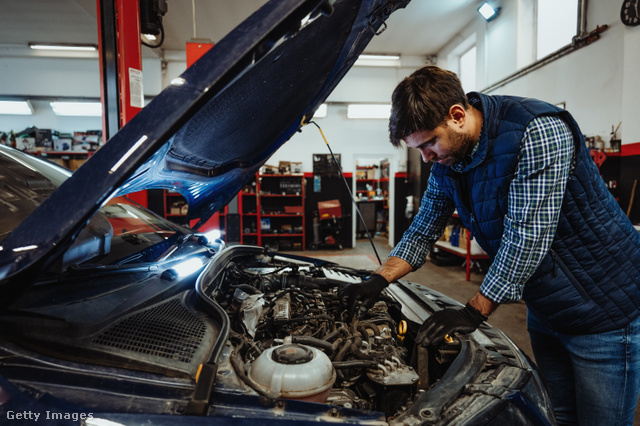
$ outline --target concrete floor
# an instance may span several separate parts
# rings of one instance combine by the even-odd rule
[[[423,284],[464,304],[477,293],[485,275],[473,270],[469,281],[465,281],[465,269],[459,266],[439,266],[427,261],[423,267],[409,274],[404,278],[408,280]],[[502,305],[489,318],[488,323],[502,331],[535,362],[526,327],[526,305],[522,302]],[[374,269],[379,265],[369,240],[359,239],[354,249],[306,251],[303,255],[322,258],[353,267]],[[374,242],[377,253],[382,261],[387,257],[391,249],[388,245],[386,238],[375,236]],[[634,426],[640,426],[640,402],[636,410]]]

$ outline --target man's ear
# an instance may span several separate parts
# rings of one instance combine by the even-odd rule
[[[455,104],[450,107],[449,114],[449,120],[453,121],[453,123],[459,127],[464,126],[466,118],[466,111],[464,107],[460,104]]]

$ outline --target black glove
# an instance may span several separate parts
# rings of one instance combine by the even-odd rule
[[[339,300],[348,307],[349,317],[353,317],[354,314],[359,317],[370,308],[371,308],[378,298],[382,290],[388,286],[389,282],[382,276],[378,274],[372,274],[367,281],[360,283],[352,283],[341,285],[338,291]]]
[[[480,324],[488,319],[482,313],[467,303],[464,308],[449,308],[436,312],[423,323],[418,332],[416,339],[416,343],[426,347],[428,344],[436,344],[444,340],[445,335],[450,335],[455,332],[469,333],[475,331]]]

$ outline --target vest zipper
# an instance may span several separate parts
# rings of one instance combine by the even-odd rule
[[[574,287],[586,302],[591,301],[591,298],[566,265],[553,249],[550,249],[549,252],[554,260],[554,276],[557,276],[557,267],[560,267],[566,276]]]
[[[470,222],[470,229],[469,229],[471,236],[476,235],[479,231],[476,226],[476,220],[473,208],[470,191],[466,181],[465,177],[461,175],[456,179],[452,179],[455,187],[458,192],[460,197],[462,201],[462,205],[464,212],[469,218]]]

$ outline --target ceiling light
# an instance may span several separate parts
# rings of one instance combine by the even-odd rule
[[[495,8],[488,3],[489,2],[484,2],[477,10],[483,17],[486,21],[490,21],[494,19],[499,15],[501,8],[499,7]]]
[[[350,104],[347,108],[347,118],[352,119],[390,119],[391,105],[389,104]]]
[[[392,67],[399,67],[401,64],[399,55],[385,55],[361,54],[354,64],[356,66],[369,66]]]
[[[72,44],[60,43],[56,44],[44,43],[29,43],[29,48],[36,50],[53,50],[76,51],[96,51],[98,46],[91,44]]]
[[[33,108],[28,100],[18,101],[0,100],[0,114],[7,115],[33,115]]]
[[[313,115],[313,118],[325,118],[327,115],[327,104],[324,103],[320,105]]]
[[[52,101],[50,104],[55,114],[59,116],[88,116],[97,117],[102,116],[102,104],[99,102],[66,102]]]

